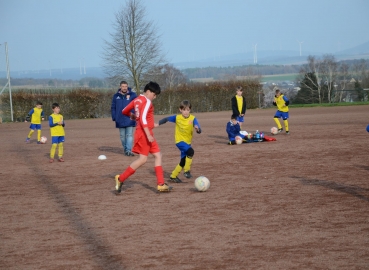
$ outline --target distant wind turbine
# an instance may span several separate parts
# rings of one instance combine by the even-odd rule
[[[302,56],[301,49],[302,46],[301,46],[303,42],[301,41],[296,41],[299,43],[300,51],[300,56]]]
[[[257,62],[257,42],[254,46],[254,64],[258,63]]]

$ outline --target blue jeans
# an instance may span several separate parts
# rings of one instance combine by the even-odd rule
[[[121,142],[124,150],[124,152],[130,151],[131,153],[132,149],[133,139],[132,133],[133,135],[133,128],[135,127],[126,127],[124,128],[119,128]]]

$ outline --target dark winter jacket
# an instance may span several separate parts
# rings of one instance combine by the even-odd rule
[[[235,137],[240,135],[240,125],[237,123],[235,126],[230,120],[227,124],[226,129],[227,135],[228,133],[228,138],[230,141],[235,140]]]
[[[242,96],[242,108],[241,112],[239,112],[238,107],[237,100],[236,96],[234,96],[231,98],[232,110],[233,115],[238,116],[241,114],[245,114],[246,112],[246,101],[245,97]]]
[[[131,120],[128,116],[122,114],[122,110],[133,100],[137,97],[136,93],[132,92],[131,88],[128,88],[128,89],[127,93],[123,95],[119,92],[120,90],[119,88],[118,91],[113,97],[111,107],[111,113],[112,119],[116,124],[116,128],[121,128],[133,126],[133,127],[137,125],[135,120]],[[133,109],[132,112],[134,113]]]

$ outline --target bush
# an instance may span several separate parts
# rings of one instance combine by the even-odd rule
[[[24,121],[29,111],[35,107],[37,100],[42,102],[46,120],[52,112],[51,105],[56,102],[61,106],[61,113],[65,119],[99,118],[110,117],[110,113],[111,103],[115,90],[107,90],[99,89],[95,90],[79,88],[81,89],[63,90],[48,89],[38,90],[18,90],[12,92],[13,114],[14,121]],[[154,101],[155,110],[156,114],[169,114],[178,113],[178,106],[182,100],[188,100],[192,103],[192,112],[207,112],[231,110],[231,98],[236,92],[235,90],[237,86],[242,86],[248,109],[257,108],[259,103],[259,92],[262,90],[259,81],[239,81],[217,82],[204,84],[200,83],[179,86],[176,90],[164,90]],[[11,121],[10,110],[9,94],[3,94],[0,98],[0,112],[4,121]]]

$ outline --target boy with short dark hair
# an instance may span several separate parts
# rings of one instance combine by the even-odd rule
[[[52,163],[54,162],[54,156],[56,151],[57,145],[58,147],[58,161],[60,162],[64,162],[63,154],[64,150],[63,144],[65,141],[65,133],[64,128],[65,124],[63,118],[63,117],[60,113],[60,107],[58,103],[53,103],[52,106],[53,113],[49,116],[49,123],[52,142],[51,141],[52,144],[50,152],[50,158],[49,162]]]
[[[198,121],[195,116],[190,114],[191,108],[191,103],[186,100],[181,102],[179,108],[180,114],[171,116],[164,118],[159,121],[159,125],[165,124],[167,121],[175,123],[175,142],[177,146],[181,153],[181,158],[179,163],[176,167],[171,174],[170,179],[171,182],[180,183],[182,182],[178,177],[183,168],[184,171],[184,176],[187,178],[191,178],[192,176],[190,172],[192,161],[194,154],[194,150],[191,146],[192,139],[193,135],[194,128],[199,135],[201,133],[201,129]]]
[[[240,86],[239,85],[236,89],[236,95],[232,97],[231,101],[232,109],[232,113],[238,118],[236,118],[241,128],[241,126],[244,121],[244,116],[246,112],[246,100],[244,96],[242,96],[242,87]]]
[[[30,121],[31,122],[30,129],[31,129],[26,139],[26,143],[30,143],[30,139],[35,130],[37,130],[37,144],[41,144],[40,140],[41,138],[41,121],[45,120],[44,119],[44,113],[42,107],[42,102],[38,101],[37,100],[36,106],[32,109],[31,109],[26,118],[26,122]]]
[[[134,137],[134,145],[131,152],[137,153],[139,156],[137,160],[133,161],[123,173],[115,176],[115,180],[116,184],[115,188],[117,193],[121,193],[122,185],[125,180],[136,172],[136,170],[147,162],[148,154],[151,153],[155,159],[155,172],[157,180],[157,190],[160,192],[166,192],[170,191],[170,187],[164,182],[164,172],[163,172],[161,155],[159,146],[154,137],[153,131],[154,127],[158,127],[158,124],[154,123],[154,109],[152,102],[161,91],[160,86],[155,82],[149,82],[144,89],[144,93],[135,99],[123,109],[122,113],[137,121],[137,125]],[[135,114],[130,112],[134,108]]]

